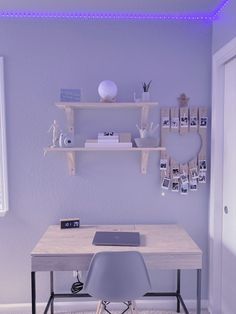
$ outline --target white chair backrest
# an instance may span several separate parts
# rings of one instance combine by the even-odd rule
[[[139,252],[132,251],[120,252],[100,252],[95,254],[90,264],[87,277],[84,288],[89,294],[97,299],[106,301],[115,302],[131,301],[139,298],[149,291],[151,287],[148,272],[143,257]]]

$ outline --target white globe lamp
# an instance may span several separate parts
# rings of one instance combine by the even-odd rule
[[[98,87],[98,92],[100,96],[102,102],[112,102],[114,101],[116,96],[117,96],[117,90],[118,92],[117,86],[113,81],[107,80],[105,80],[101,82]]]

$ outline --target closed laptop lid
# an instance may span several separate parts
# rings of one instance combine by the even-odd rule
[[[139,246],[140,244],[140,236],[139,232],[120,232],[122,231],[117,232],[99,231],[97,231],[93,239],[93,244],[95,245],[108,246]]]

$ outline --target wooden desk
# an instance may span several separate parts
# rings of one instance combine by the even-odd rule
[[[202,252],[184,229],[177,225],[101,225],[97,226],[94,225],[90,226],[82,226],[78,229],[65,229],[61,230],[59,226],[50,226],[32,251],[31,258],[32,314],[36,314],[36,279],[35,273],[39,271],[50,271],[51,294],[46,308],[44,313],[46,314],[51,305],[51,313],[53,313],[53,302],[55,297],[68,297],[74,295],[68,294],[58,294],[54,293],[53,284],[53,271],[87,270],[91,259],[95,253],[102,251],[124,251],[137,250],[142,253],[148,268],[153,269],[177,270],[177,287],[176,292],[166,292],[158,293],[154,292],[148,293],[144,296],[175,296],[177,299],[177,312],[180,312],[180,304],[182,304],[185,314],[189,313],[180,294],[180,281],[181,269],[193,269],[197,270],[197,314],[201,314],[201,282]],[[136,231],[140,232],[141,238],[141,245],[138,247],[97,246],[92,245],[92,240],[94,235],[97,230],[112,231]],[[89,296],[81,292],[78,296]]]

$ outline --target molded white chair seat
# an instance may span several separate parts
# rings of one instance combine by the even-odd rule
[[[100,252],[95,254],[90,264],[84,288],[90,295],[99,300],[102,300],[98,306],[97,313],[101,313],[104,308],[109,313],[110,313],[106,307],[109,302],[122,302],[127,305],[127,309],[124,310],[123,313],[127,311],[131,307],[132,314],[136,310],[133,301],[141,297],[150,290],[151,286],[147,269],[143,257],[139,252],[133,251],[122,251],[120,252]]]

